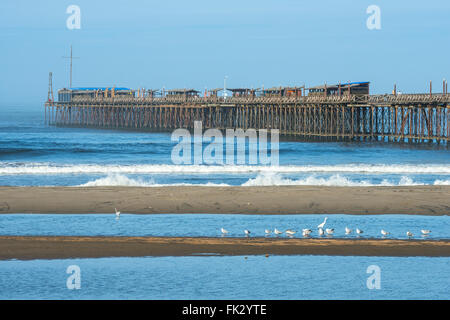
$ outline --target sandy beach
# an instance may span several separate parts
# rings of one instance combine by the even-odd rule
[[[114,257],[126,256],[130,257],[143,256],[180,256],[214,254],[219,255],[312,255],[374,256],[450,256],[450,240],[404,240],[382,239],[323,239],[249,238],[203,238],[181,237],[90,237],[56,236],[51,237],[41,236],[0,236],[0,260],[13,259],[27,260],[32,259],[52,259]]]
[[[450,215],[450,186],[367,187],[284,186],[268,187],[83,187],[0,187],[0,213],[113,213],[115,206],[124,213],[148,214],[169,213],[219,213],[242,214],[402,214],[425,215]]]

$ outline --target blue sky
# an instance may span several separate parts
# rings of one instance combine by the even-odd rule
[[[228,87],[251,87],[289,85],[313,85],[343,81],[372,81],[372,93],[390,93],[395,82],[402,92],[425,92],[429,81],[433,80],[435,90],[442,90],[442,78],[449,79],[450,27],[450,0],[408,1],[377,0],[269,1],[265,0],[193,1],[35,1],[1,0],[0,5],[0,104],[40,104],[47,96],[48,71],[53,71],[55,89],[69,85],[69,63],[61,57],[69,54],[71,44],[78,59],[74,61],[73,86],[118,86],[154,88],[168,88],[189,87],[200,89],[223,86],[223,76],[228,75]],[[370,30],[366,27],[367,7],[374,4],[381,8],[381,30]],[[81,8],[81,30],[68,30],[66,8],[73,4]]]

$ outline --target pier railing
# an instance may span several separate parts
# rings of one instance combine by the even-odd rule
[[[239,104],[249,104],[253,103],[257,104],[276,103],[297,103],[301,104],[316,103],[332,104],[335,103],[368,103],[372,104],[387,103],[399,104],[406,103],[450,103],[450,95],[435,94],[431,95],[427,94],[400,94],[396,95],[388,94],[382,95],[366,95],[358,96],[354,95],[330,96],[325,97],[321,96],[283,97],[272,96],[252,97],[230,97],[226,98],[220,97],[153,97],[149,96],[145,97],[136,97],[138,98],[124,96],[108,97],[109,98],[102,97],[90,98],[74,97],[71,102],[53,102],[65,104],[78,103],[100,104],[105,103],[115,104],[119,103],[142,104]]]

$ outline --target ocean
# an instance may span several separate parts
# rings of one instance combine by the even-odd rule
[[[162,133],[98,129],[51,127],[44,124],[43,106],[25,107],[0,106],[0,186],[160,186],[183,185],[222,186],[307,185],[340,186],[377,186],[450,185],[450,149],[431,145],[384,144],[380,143],[306,142],[279,140],[279,166],[246,165],[181,165],[172,163],[171,153],[176,143],[171,140],[171,133]],[[73,259],[60,260],[0,261],[0,299],[450,299],[449,258],[400,257],[278,256],[228,256],[191,256],[187,257],[164,257]],[[119,221],[111,214],[76,215],[20,214],[0,214],[0,235],[194,236],[220,236],[220,227],[230,230],[230,237],[242,237],[244,228],[252,229],[252,235],[263,236],[264,228],[315,228],[326,215],[195,215],[134,215],[123,212]],[[416,239],[424,239],[420,234],[420,229],[432,229],[429,239],[450,239],[449,216],[372,215],[367,216],[329,215],[328,225],[335,227],[335,238],[356,237],[344,235],[344,227],[364,229],[364,237],[380,238],[380,228],[390,231],[392,238],[406,239],[406,230],[412,231]],[[66,268],[75,264],[81,271],[81,289],[69,290],[66,284],[69,275]],[[368,289],[368,267],[376,265],[381,271],[381,288]]]
[[[170,132],[162,133],[99,129],[51,127],[44,124],[44,111],[42,106],[37,105],[32,107],[14,107],[2,106],[0,112],[0,185],[13,186],[157,186],[180,185],[235,186],[298,185],[351,186],[450,185],[450,152],[449,148],[430,145],[389,144],[373,142],[356,143],[338,142],[300,142],[280,139],[278,150],[279,166],[252,165],[248,164],[234,166],[224,165],[192,165],[174,164],[171,157],[172,151],[177,142],[172,141]]]

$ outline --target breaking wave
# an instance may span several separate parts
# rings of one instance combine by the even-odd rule
[[[397,165],[367,164],[318,165],[257,166],[247,165],[180,165],[158,164],[152,165],[148,164],[138,165],[98,165],[92,164],[59,165],[44,163],[0,163],[0,175],[38,175],[61,174],[146,174],[159,173],[166,174],[189,173],[204,174],[227,173],[231,174],[236,173],[361,173],[384,174],[450,174],[450,165],[446,164],[414,165],[401,164]]]
[[[146,187],[153,187],[176,186],[212,186],[210,187],[219,186],[217,187],[231,186],[227,184],[216,184],[212,183],[200,184],[190,184],[186,183],[168,184],[158,184],[152,179],[145,180],[140,178],[136,179],[127,177],[127,176],[120,174],[109,174],[108,176],[96,179],[77,186],[80,187],[85,187],[108,186],[123,186]]]
[[[382,180],[382,182],[377,184],[366,180],[353,180],[347,177],[337,174],[325,178],[310,176],[303,179],[294,179],[284,178],[277,174],[261,174],[256,177],[245,182],[242,186],[316,186],[358,186],[362,187],[375,186],[405,186],[424,185],[426,184],[414,182],[411,178],[404,176],[397,182],[393,182],[386,179]]]
[[[347,177],[337,174],[325,178],[310,176],[303,179],[289,179],[275,173],[262,173],[240,185],[245,187],[252,186],[345,186],[363,187],[376,186],[419,186],[428,184],[416,182],[408,176],[402,176],[397,182],[385,179],[378,183],[374,183],[367,180],[353,180]],[[232,185],[222,183],[218,184],[214,183],[193,184],[187,183],[161,184],[156,183],[153,179],[146,180],[138,178],[139,179],[130,178],[121,174],[111,174],[80,185],[78,187],[113,186],[124,186],[147,187],[182,186],[199,186],[222,187],[228,187]],[[450,180],[435,180],[433,185],[450,185]]]
[[[437,179],[439,180],[435,180],[433,185],[450,185],[450,179],[446,180],[441,180]]]

